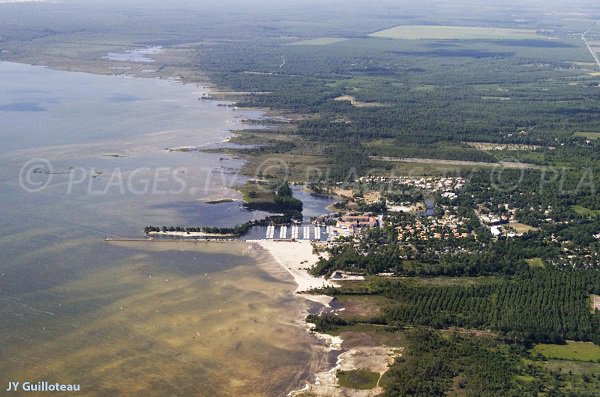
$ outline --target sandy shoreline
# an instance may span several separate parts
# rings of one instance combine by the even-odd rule
[[[354,346],[350,348],[343,348],[344,340],[339,336],[317,333],[312,330],[314,324],[306,324],[305,329],[316,337],[320,342],[321,354],[328,354],[332,352],[339,352],[335,363],[321,364],[312,364],[315,371],[313,381],[305,384],[303,388],[289,392],[288,397],[298,397],[306,395],[321,397],[369,397],[381,394],[384,389],[378,384],[374,389],[362,390],[344,388],[340,387],[337,375],[338,371],[364,370],[379,373],[380,379],[397,357],[401,354],[401,350],[384,346]],[[326,286],[335,286],[335,284],[321,277],[315,277],[309,274],[307,269],[315,264],[320,257],[313,252],[312,244],[308,241],[249,240],[248,242],[259,246],[271,255],[277,263],[293,277],[297,285],[296,294],[315,288]],[[302,297],[312,302],[316,302],[329,307],[333,297],[324,295],[301,294]]]
[[[331,282],[321,277],[316,277],[309,274],[307,269],[316,264],[319,258],[313,251],[312,243],[308,241],[286,241],[264,240],[248,240],[248,242],[256,244],[271,254],[275,260],[279,264],[292,275],[297,285],[296,293],[302,295],[302,297],[310,301],[318,303],[328,307],[333,299],[332,297],[325,295],[317,295],[302,293],[312,289],[330,286],[334,286]]]
[[[322,277],[316,277],[309,274],[307,270],[318,262],[319,256],[313,252],[313,247],[310,241],[286,241],[264,240],[248,240],[248,242],[258,245],[272,256],[276,262],[292,276],[297,286],[295,293],[300,294],[306,300],[318,303],[326,307],[330,307],[333,297],[325,295],[315,295],[302,292],[317,288],[335,285]],[[344,360],[342,352],[338,357],[334,365],[321,366],[319,370],[315,370],[313,382],[307,382],[303,388],[292,391],[288,394],[289,397],[302,396],[307,394],[324,397],[335,396],[338,390],[337,372]],[[313,324],[305,324],[306,332],[312,333],[320,343],[322,354],[326,355],[333,351],[342,351],[343,339],[337,336],[312,332]]]

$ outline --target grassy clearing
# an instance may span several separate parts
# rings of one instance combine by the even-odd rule
[[[242,168],[242,174],[252,177],[262,176],[266,178],[286,179],[291,182],[303,182],[307,180],[314,174],[313,171],[320,170],[324,173],[333,166],[323,156],[300,153],[285,153],[276,155],[270,154],[246,156],[247,162]]]
[[[504,144],[481,142],[464,142],[464,144],[483,151],[532,151],[542,148],[538,145],[516,144]]]
[[[379,314],[382,307],[393,302],[383,296],[367,295],[343,295],[336,298],[339,303],[342,304],[345,310],[339,314],[343,319],[350,320],[365,321]]]
[[[590,300],[591,298],[591,312],[594,313],[596,309],[600,310],[600,295],[591,295]]]
[[[482,27],[448,26],[408,25],[402,25],[369,34],[373,37],[414,40],[419,39],[429,39],[436,40],[453,39],[457,40],[474,39],[494,39],[498,40],[505,39],[540,39],[544,37],[535,33],[535,30],[523,29],[510,29],[504,28]]]
[[[579,205],[575,205],[571,207],[578,215],[586,217],[594,217],[600,215],[600,211],[598,210],[593,210]]]
[[[573,135],[580,137],[584,137],[591,140],[600,139],[600,132],[575,132],[575,134]]]
[[[398,348],[403,348],[406,344],[404,334],[393,327],[380,325],[361,323],[342,327],[331,334],[339,336],[343,339],[343,347],[348,348],[363,346],[381,346],[383,345]]]
[[[351,103],[352,106],[361,108],[376,107],[385,107],[386,105],[382,103],[378,102],[364,102],[358,101],[354,96],[346,95],[345,95],[334,98],[335,101],[345,101]]]
[[[523,163],[539,164],[543,164],[545,160],[544,152],[533,150],[497,150],[493,152],[494,157],[498,159],[498,161],[519,161]]]
[[[600,380],[597,375],[600,373],[600,363],[577,361],[553,360],[549,360],[543,363],[543,367],[551,372],[555,376],[560,376],[564,381],[563,395],[597,396],[600,388]]]
[[[480,167],[461,165],[435,164],[431,163],[429,164],[409,162],[405,163],[396,163],[392,171],[397,175],[410,175],[416,177],[445,176],[450,175],[466,175],[482,167]]]
[[[551,360],[543,364],[545,367],[559,373],[566,374],[571,373],[579,375],[586,374],[593,374],[600,373],[600,363],[585,362],[577,361]]]
[[[344,293],[361,291],[368,287],[368,281],[366,280],[341,280],[335,282],[340,285],[341,289]]]
[[[491,167],[515,168],[519,169],[536,168],[540,168],[537,166],[532,164],[511,162],[488,162],[464,160],[442,159],[435,158],[415,157],[376,156],[374,155],[369,157],[373,160],[384,162],[402,163],[413,164],[424,164],[423,169],[432,164],[456,167],[468,167],[472,168]]]
[[[347,388],[367,390],[376,387],[381,374],[373,372],[360,370],[355,370],[353,371],[339,371],[337,375],[340,386]]]
[[[571,341],[564,345],[548,344],[538,344],[533,349],[533,353],[540,354],[547,358],[563,360],[582,361],[589,361],[591,362],[600,360],[600,346],[594,345],[593,343],[583,342],[575,342]]]
[[[544,267],[544,264],[542,259],[540,258],[533,258],[529,259],[526,259],[527,264],[531,267]]]
[[[319,46],[323,46],[337,43],[342,42],[347,40],[348,39],[344,38],[324,37],[320,37],[320,38],[309,39],[291,43],[288,45],[302,45]]]
[[[532,382],[536,379],[532,376],[528,375],[517,375],[516,377],[515,375],[515,380],[519,382]]]
[[[243,196],[244,201],[247,203],[273,203],[273,187],[269,184],[265,184],[253,182],[248,182],[243,186],[239,189]]]
[[[521,223],[512,223],[508,225],[518,233],[522,233],[523,234],[539,230],[540,229]]]
[[[482,285],[493,284],[499,281],[497,277],[493,276],[467,277],[408,277],[402,279],[403,283],[407,285],[416,287],[421,286],[453,286],[476,285]]]

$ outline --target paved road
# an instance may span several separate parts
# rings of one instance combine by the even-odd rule
[[[598,21],[596,21],[593,25],[588,28],[582,35],[581,37],[589,51],[590,52],[599,68],[600,68],[600,59],[589,43],[586,36],[598,23]]]

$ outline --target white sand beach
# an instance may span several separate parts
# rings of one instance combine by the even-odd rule
[[[316,277],[309,274],[307,269],[313,266],[318,261],[319,257],[313,253],[313,248],[311,242],[307,241],[285,241],[263,240],[249,240],[248,242],[254,243],[258,245],[269,252],[279,264],[287,270],[293,277],[297,285],[296,293],[301,293],[311,289],[327,286],[334,286],[331,282],[321,277]],[[329,306],[333,298],[325,295],[301,294],[308,300]]]

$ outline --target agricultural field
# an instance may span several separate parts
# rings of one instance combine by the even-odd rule
[[[502,40],[518,40],[548,38],[546,35],[538,34],[535,30],[527,29],[516,29],[489,27],[446,26],[424,25],[402,25],[369,34],[373,37],[396,39],[415,40],[425,39],[432,40],[473,40],[477,39]]]
[[[586,342],[580,342],[568,341],[565,345],[549,344],[538,344],[533,349],[534,353],[543,355],[545,357],[551,359],[583,361],[600,361],[600,346]]]

